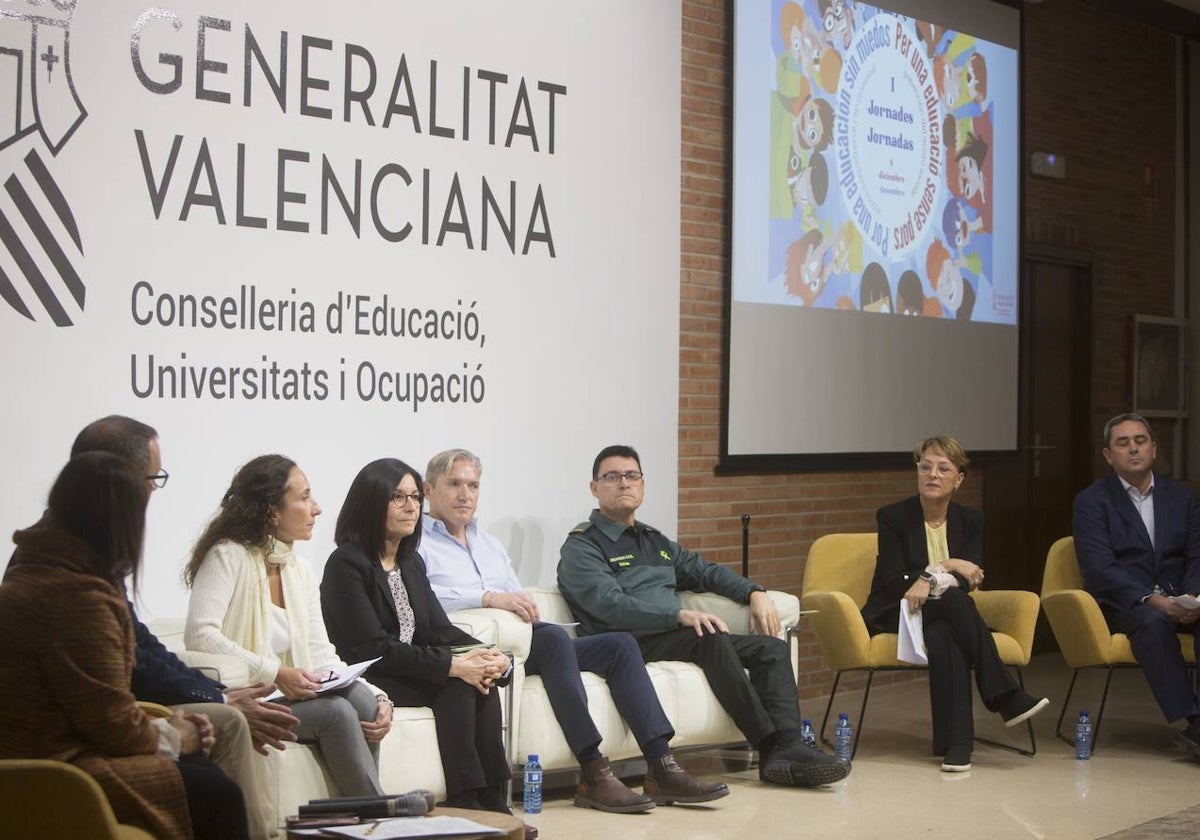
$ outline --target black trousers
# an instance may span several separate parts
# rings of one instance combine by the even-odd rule
[[[183,781],[193,833],[195,840],[248,840],[247,816],[241,788],[220,770],[205,759],[195,757],[183,757],[176,763]]]
[[[467,792],[487,788],[503,792],[511,773],[502,738],[502,715],[498,689],[494,688],[485,695],[469,684],[457,678],[449,678],[444,685],[437,686],[426,683],[404,682],[392,678],[371,676],[372,681],[387,692],[395,705],[406,707],[429,706],[433,712],[448,800]]]
[[[929,682],[932,717],[934,754],[944,754],[951,744],[972,747],[974,739],[971,684],[971,669],[975,671],[975,681],[980,695],[989,710],[996,711],[999,700],[1019,687],[999,657],[991,632],[980,615],[973,599],[962,588],[951,587],[938,599],[927,600],[922,608],[924,637],[929,660]]]
[[[801,724],[796,679],[791,666],[788,644],[774,637],[721,633],[698,635],[692,627],[641,636],[637,638],[646,662],[668,660],[688,661],[701,666],[718,701],[752,745],[757,745],[775,732],[799,728]]]
[[[534,626],[529,656],[525,664],[527,675],[541,675],[549,702],[572,753],[578,757],[601,743],[601,735],[588,712],[587,697],[579,672],[589,671],[604,677],[616,708],[627,723],[643,752],[651,741],[660,738],[669,741],[674,731],[663,710],[645,668],[643,657],[636,640],[627,633],[604,633],[572,640],[561,627],[537,622]]]
[[[1102,608],[1111,629],[1128,635],[1134,655],[1141,667],[1160,707],[1169,722],[1200,713],[1200,702],[1195,685],[1187,669],[1176,633],[1192,633],[1196,651],[1200,662],[1200,622],[1189,626],[1177,625],[1155,608],[1144,603],[1127,610],[1120,610],[1107,606]]]

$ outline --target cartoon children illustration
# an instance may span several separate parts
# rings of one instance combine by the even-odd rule
[[[891,314],[894,310],[891,293],[886,273],[882,266],[877,262],[871,262],[866,268],[862,276],[860,288],[860,309],[865,312],[873,312],[885,314]]]
[[[983,273],[985,268],[990,268],[992,238],[990,233],[984,232],[982,217],[966,204],[963,199],[951,196],[948,200],[943,211],[942,232],[949,247],[965,260],[969,271],[977,276]]]
[[[839,275],[850,273],[857,274],[862,271],[863,257],[863,241],[861,233],[856,225],[851,221],[847,221],[832,235],[833,258],[830,269],[831,274]]]
[[[787,290],[792,296],[800,297],[806,306],[813,306],[816,299],[824,289],[828,278],[828,269],[824,257],[827,249],[823,242],[823,234],[818,230],[813,228],[789,246],[787,253],[785,283]]]
[[[828,166],[823,155],[818,152],[813,152],[807,166],[795,171],[790,167],[800,165],[799,156],[793,155],[789,169],[788,185],[795,205],[802,210],[802,223],[806,229],[817,226],[814,212],[815,208],[822,205],[827,197],[829,182]]]
[[[841,55],[823,38],[814,25],[812,19],[806,19],[801,27],[800,50],[800,64],[806,74],[827,93],[837,93],[842,67]]]
[[[962,271],[967,267],[961,259],[952,258],[946,246],[938,239],[934,239],[927,252],[927,276],[939,300],[951,316],[959,320],[969,320],[974,308],[976,296],[974,290],[963,276]]]
[[[826,100],[811,96],[804,99],[797,99],[793,108],[793,150],[797,153],[808,151],[822,151],[830,144],[833,134],[834,111],[831,104]]]
[[[797,2],[786,2],[781,9],[780,20],[780,33],[784,49],[777,58],[776,75],[777,90],[781,96],[790,98],[800,96],[804,70],[802,61],[801,46],[806,17],[802,8]]]
[[[849,48],[853,36],[854,24],[854,9],[849,0],[818,0],[817,6],[822,22],[822,29],[820,36],[824,43],[832,47],[839,48],[844,51]]]
[[[948,185],[952,194],[965,200],[979,215],[982,221],[982,230],[988,232],[992,230],[992,203],[990,194],[991,168],[990,153],[992,130],[990,119],[985,115],[973,118],[958,120],[951,114],[945,118],[943,129],[943,141],[947,148],[947,160],[953,162],[946,168]]]
[[[956,62],[946,55],[934,57],[934,76],[940,100],[945,110],[959,119],[979,117],[988,113],[991,106],[987,83],[988,75],[986,59],[982,53],[972,51],[965,54]]]
[[[909,316],[942,317],[942,307],[936,297],[925,297],[924,291],[920,277],[915,271],[908,269],[901,274],[897,287],[897,305],[899,314]]]

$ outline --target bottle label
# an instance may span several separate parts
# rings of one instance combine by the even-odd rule
[[[542,784],[542,771],[526,771],[525,776],[525,782],[528,784]]]

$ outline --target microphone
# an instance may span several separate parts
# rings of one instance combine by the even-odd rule
[[[299,806],[299,815],[306,816],[335,813],[350,813],[364,819],[372,819],[407,816],[425,816],[434,806],[434,794],[427,790],[417,789],[407,793],[395,795],[348,797],[312,800],[306,805]]]

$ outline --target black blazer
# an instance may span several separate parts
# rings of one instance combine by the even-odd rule
[[[929,564],[923,514],[919,497],[915,495],[900,502],[880,508],[877,512],[878,554],[870,595],[861,613],[872,635],[885,632],[895,633],[899,624],[899,601],[919,575]],[[982,515],[978,512],[951,502],[947,514],[947,542],[950,556],[982,565]],[[956,575],[962,588],[966,591],[971,588],[966,580]]]
[[[138,617],[131,601],[129,609],[135,632],[135,664],[131,674],[131,690],[136,699],[168,705],[204,702],[224,703],[223,684],[210,678],[199,670],[190,668],[162,644]]]
[[[397,560],[415,617],[415,634],[411,645],[398,640],[399,622],[386,573],[379,562],[370,558],[355,544],[343,544],[332,553],[326,564],[320,589],[322,610],[330,639],[342,660],[352,663],[378,657],[383,658],[366,671],[365,677],[386,691],[396,705],[426,705],[449,679],[452,646],[478,644],[478,640],[451,624],[430,587],[423,562],[415,552],[406,553]]]

